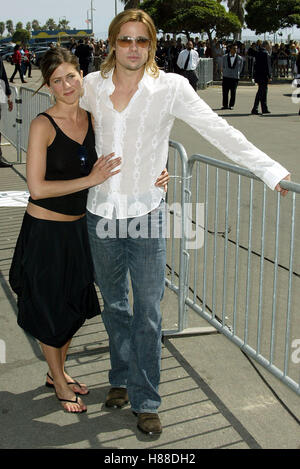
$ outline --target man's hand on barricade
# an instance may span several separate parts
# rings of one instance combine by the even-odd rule
[[[281,193],[281,196],[286,196],[288,192],[288,190],[281,188],[280,183],[276,185],[275,190]],[[284,180],[291,181],[291,176],[290,174],[288,175],[284,178],[282,179]]]
[[[157,179],[155,183],[155,186],[163,187],[165,192],[167,192],[168,183],[170,178],[169,179],[169,175],[167,169],[165,168],[162,172],[160,176]]]

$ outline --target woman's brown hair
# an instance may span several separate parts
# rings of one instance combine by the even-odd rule
[[[50,84],[50,79],[52,75],[55,71],[61,64],[66,63],[73,65],[76,70],[80,73],[80,68],[78,58],[74,55],[68,50],[64,48],[60,47],[56,47],[55,49],[50,49],[46,52],[42,58],[40,63],[40,67],[43,79],[43,82],[39,89],[35,92],[37,93],[43,86]]]
[[[109,28],[108,38],[109,40],[110,50],[108,56],[102,64],[100,70],[103,78],[107,78],[108,73],[114,68],[116,63],[115,48],[117,37],[122,26],[126,23],[132,21],[140,22],[146,25],[150,38],[150,46],[148,58],[144,68],[154,77],[157,77],[159,73],[159,69],[155,61],[155,57],[157,45],[156,29],[152,19],[145,11],[137,9],[128,9],[118,14],[112,21]]]

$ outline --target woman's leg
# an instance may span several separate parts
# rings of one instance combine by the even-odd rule
[[[72,377],[66,373],[65,368],[65,363],[67,355],[68,349],[70,345],[72,339],[70,339],[64,346],[59,349],[61,353],[61,357],[62,369],[65,379],[68,384],[68,385],[73,392],[79,394],[85,395],[89,392],[86,385],[81,383],[80,384],[74,381]],[[53,379],[50,368],[46,379],[49,384],[53,384]]]
[[[63,368],[63,363],[62,359],[63,355],[61,348],[57,348],[41,343],[41,347],[43,351],[44,355],[49,367],[55,388],[56,394],[59,399],[65,399],[72,402],[62,402],[62,405],[65,410],[69,412],[82,412],[86,410],[86,407],[80,398],[76,401],[76,396],[73,390],[68,385],[64,375]]]

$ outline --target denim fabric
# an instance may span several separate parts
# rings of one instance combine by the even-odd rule
[[[90,243],[94,265],[96,281],[100,289],[104,304],[102,316],[109,337],[111,368],[109,375],[110,384],[114,387],[127,387],[132,409],[137,412],[156,412],[161,401],[158,391],[160,376],[161,344],[161,319],[160,302],[163,296],[166,259],[166,247],[163,227],[165,222],[165,206],[163,201],[159,207],[145,216],[128,219],[119,219],[108,220],[87,211],[87,219]],[[130,307],[128,298],[129,288],[129,274],[131,281],[133,296],[133,312]],[[110,232],[105,237],[104,227]],[[145,237],[146,230],[149,236]]]

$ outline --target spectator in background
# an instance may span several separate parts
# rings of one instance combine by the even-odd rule
[[[24,50],[23,65],[24,70],[23,73],[25,78],[27,71],[28,68],[28,78],[32,78],[31,74],[32,70],[31,61],[32,63],[32,52],[27,48],[29,47],[24,46]]]
[[[222,91],[223,95],[223,105],[222,109],[232,109],[235,104],[236,95],[236,91],[240,77],[241,72],[243,68],[243,60],[241,56],[237,54],[237,45],[231,44],[229,53],[222,57],[223,61],[222,67],[223,71]],[[230,93],[230,97],[229,108],[228,103],[229,91]]]
[[[17,44],[14,48],[14,53],[12,57],[12,61],[15,66],[14,72],[13,73],[10,79],[10,82],[13,83],[14,78],[17,72],[19,72],[20,78],[22,82],[23,83],[27,83],[24,79],[23,73],[21,68],[22,56],[20,50],[20,46]]]
[[[288,60],[288,54],[287,54],[285,45],[282,42],[281,44],[278,53],[278,74],[280,77],[284,77],[287,76]]]
[[[209,40],[206,41],[205,57],[206,58],[211,58],[213,57],[211,45]]]
[[[295,78],[296,82],[296,85],[299,90],[300,86],[300,54],[299,52],[296,58],[296,61],[294,69]],[[300,114],[300,108],[299,110],[299,116]],[[298,95],[297,98],[299,95],[298,93]]]
[[[83,72],[83,76],[85,76],[88,74],[88,70],[90,61],[91,54],[91,50],[89,46],[86,42],[84,43],[83,39],[80,39],[79,42],[78,46],[76,47],[75,54],[78,58],[80,66],[80,68]]]
[[[278,58],[279,48],[279,44],[275,44],[272,48],[271,59],[271,63],[273,76],[278,76]]]
[[[1,56],[0,58],[0,82],[2,90],[0,90],[4,92],[7,98],[8,108],[10,112],[12,111],[13,107],[13,103],[11,99],[11,91],[4,66]],[[5,168],[10,167],[13,165],[11,164],[6,162],[3,158],[1,144],[1,132],[0,134],[0,168]],[[5,100],[0,99],[0,121],[1,119],[1,106],[5,104]]]
[[[173,66],[174,72],[180,74],[181,72],[177,64],[178,57],[180,53],[184,48],[180,37],[176,39],[176,43],[174,52],[173,53]]]
[[[214,46],[214,78],[216,79],[220,79],[222,74],[222,68],[224,52],[223,48],[220,42],[216,42]]]
[[[177,64],[180,70],[181,70],[181,74],[189,80],[189,82],[196,92],[197,88],[198,77],[195,71],[199,62],[199,57],[198,53],[194,49],[193,41],[189,40],[187,44],[187,48],[181,51],[178,57]]]
[[[256,51],[256,45],[254,41],[249,48],[247,52],[248,62],[248,74],[249,78],[252,78],[253,76],[253,72],[254,62]]]
[[[198,45],[197,51],[200,58],[205,58],[205,53],[206,49],[205,42],[201,41]]]
[[[71,52],[73,54],[75,54],[76,46],[77,48],[77,43],[74,38],[71,38],[70,41],[68,48]]]
[[[298,50],[295,43],[292,41],[291,40],[289,49],[290,53],[291,71],[293,75],[293,73],[295,66],[298,53]]]
[[[94,63],[95,71],[99,71],[100,69],[100,68],[102,57],[103,48],[102,43],[101,41],[97,41],[99,42],[95,43],[94,50]]]
[[[258,90],[256,95],[254,105],[251,114],[259,114],[258,109],[260,103],[261,105],[262,114],[269,114],[270,112],[267,105],[267,98],[268,84],[272,77],[271,58],[269,53],[270,49],[269,41],[264,41],[255,56],[254,71],[254,77],[255,81],[258,85]]]

